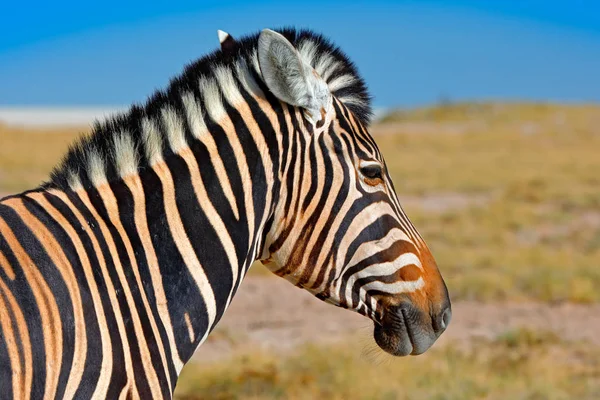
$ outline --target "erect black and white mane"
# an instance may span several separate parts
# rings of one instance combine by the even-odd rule
[[[110,182],[154,163],[153,156],[148,151],[149,146],[157,154],[168,153],[168,143],[174,140],[167,135],[173,135],[173,129],[165,129],[160,123],[154,124],[153,138],[142,134],[142,126],[150,121],[161,121],[182,126],[177,130],[182,136],[179,140],[185,143],[187,134],[184,106],[186,96],[193,96],[205,118],[214,118],[210,103],[214,101],[220,107],[230,84],[255,94],[269,92],[262,80],[257,55],[259,33],[229,42],[225,51],[220,49],[188,65],[181,75],[171,80],[167,88],[156,92],[142,105],[134,105],[127,111],[95,124],[90,135],[83,138],[71,148],[61,163],[52,173],[50,181],[44,184],[44,188],[70,189],[89,188],[104,182]],[[325,81],[332,94],[343,103],[365,124],[369,123],[371,115],[370,99],[365,85],[353,64],[341,50],[321,35],[307,30],[286,29],[277,30],[290,41],[307,64],[313,67]],[[147,145],[149,140],[154,141],[152,146]]]

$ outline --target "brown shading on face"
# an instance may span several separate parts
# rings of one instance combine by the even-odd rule
[[[397,356],[420,354],[428,349],[447,327],[451,316],[450,303],[446,287],[429,250],[400,207],[382,157],[367,130],[334,98],[333,105],[336,115],[328,115],[325,109],[320,109],[321,119],[316,126],[324,126],[318,136],[309,136],[315,132],[297,135],[303,139],[295,143],[293,155],[303,155],[289,163],[285,183],[290,185],[283,188],[287,206],[278,208],[267,241],[268,250],[263,262],[271,271],[298,286],[308,290],[320,299],[341,307],[353,310],[372,319],[375,324],[374,339],[383,350]]]
[[[422,269],[415,265],[406,265],[398,271],[398,279],[407,282],[414,282],[421,278],[425,284],[421,289],[380,300],[383,305],[380,323],[375,323],[374,337],[378,345],[385,351],[395,356],[418,355],[429,349],[441,334],[446,330],[451,319],[452,311],[447,289],[435,262],[428,248],[424,246],[421,250],[419,257],[422,265]]]

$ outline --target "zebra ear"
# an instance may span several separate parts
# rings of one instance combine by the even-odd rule
[[[232,51],[235,46],[236,41],[235,40],[230,34],[224,31],[220,30],[217,31],[221,48],[222,51],[227,52]]]
[[[258,59],[262,75],[266,85],[277,98],[286,103],[304,108],[307,112],[310,119],[314,121],[319,121],[327,108],[331,94],[326,83],[316,72],[313,68],[302,60],[300,54],[284,36],[266,28],[261,32],[258,42]]]

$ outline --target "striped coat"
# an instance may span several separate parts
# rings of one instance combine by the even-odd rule
[[[451,314],[447,291],[431,253],[400,207],[382,156],[367,130],[370,114],[369,98],[364,83],[347,57],[322,36],[306,31],[266,31],[238,40],[220,32],[222,48],[192,64],[165,89],[152,95],[147,102],[95,125],[91,134],[78,141],[52,173],[51,179],[39,188],[0,200],[0,398],[34,399],[51,398],[171,398],[180,370],[220,320],[253,262],[260,259],[271,271],[325,301],[360,313],[374,321],[374,338],[382,349],[394,355],[420,354],[427,349],[446,328]]]

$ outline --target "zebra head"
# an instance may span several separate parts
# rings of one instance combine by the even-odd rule
[[[265,237],[261,260],[271,271],[329,303],[356,311],[374,320],[374,338],[382,349],[394,355],[420,354],[427,350],[447,327],[451,317],[451,309],[447,289],[429,249],[402,209],[380,151],[367,130],[364,116],[356,116],[360,109],[343,90],[336,90],[345,81],[359,78],[341,74],[333,76],[322,66],[320,75],[318,66],[323,57],[310,57],[310,51],[294,46],[284,35],[266,29],[261,33],[258,43],[258,61],[263,81],[269,90],[283,105],[289,135],[283,145],[284,161],[280,169],[281,188],[271,224]]]

